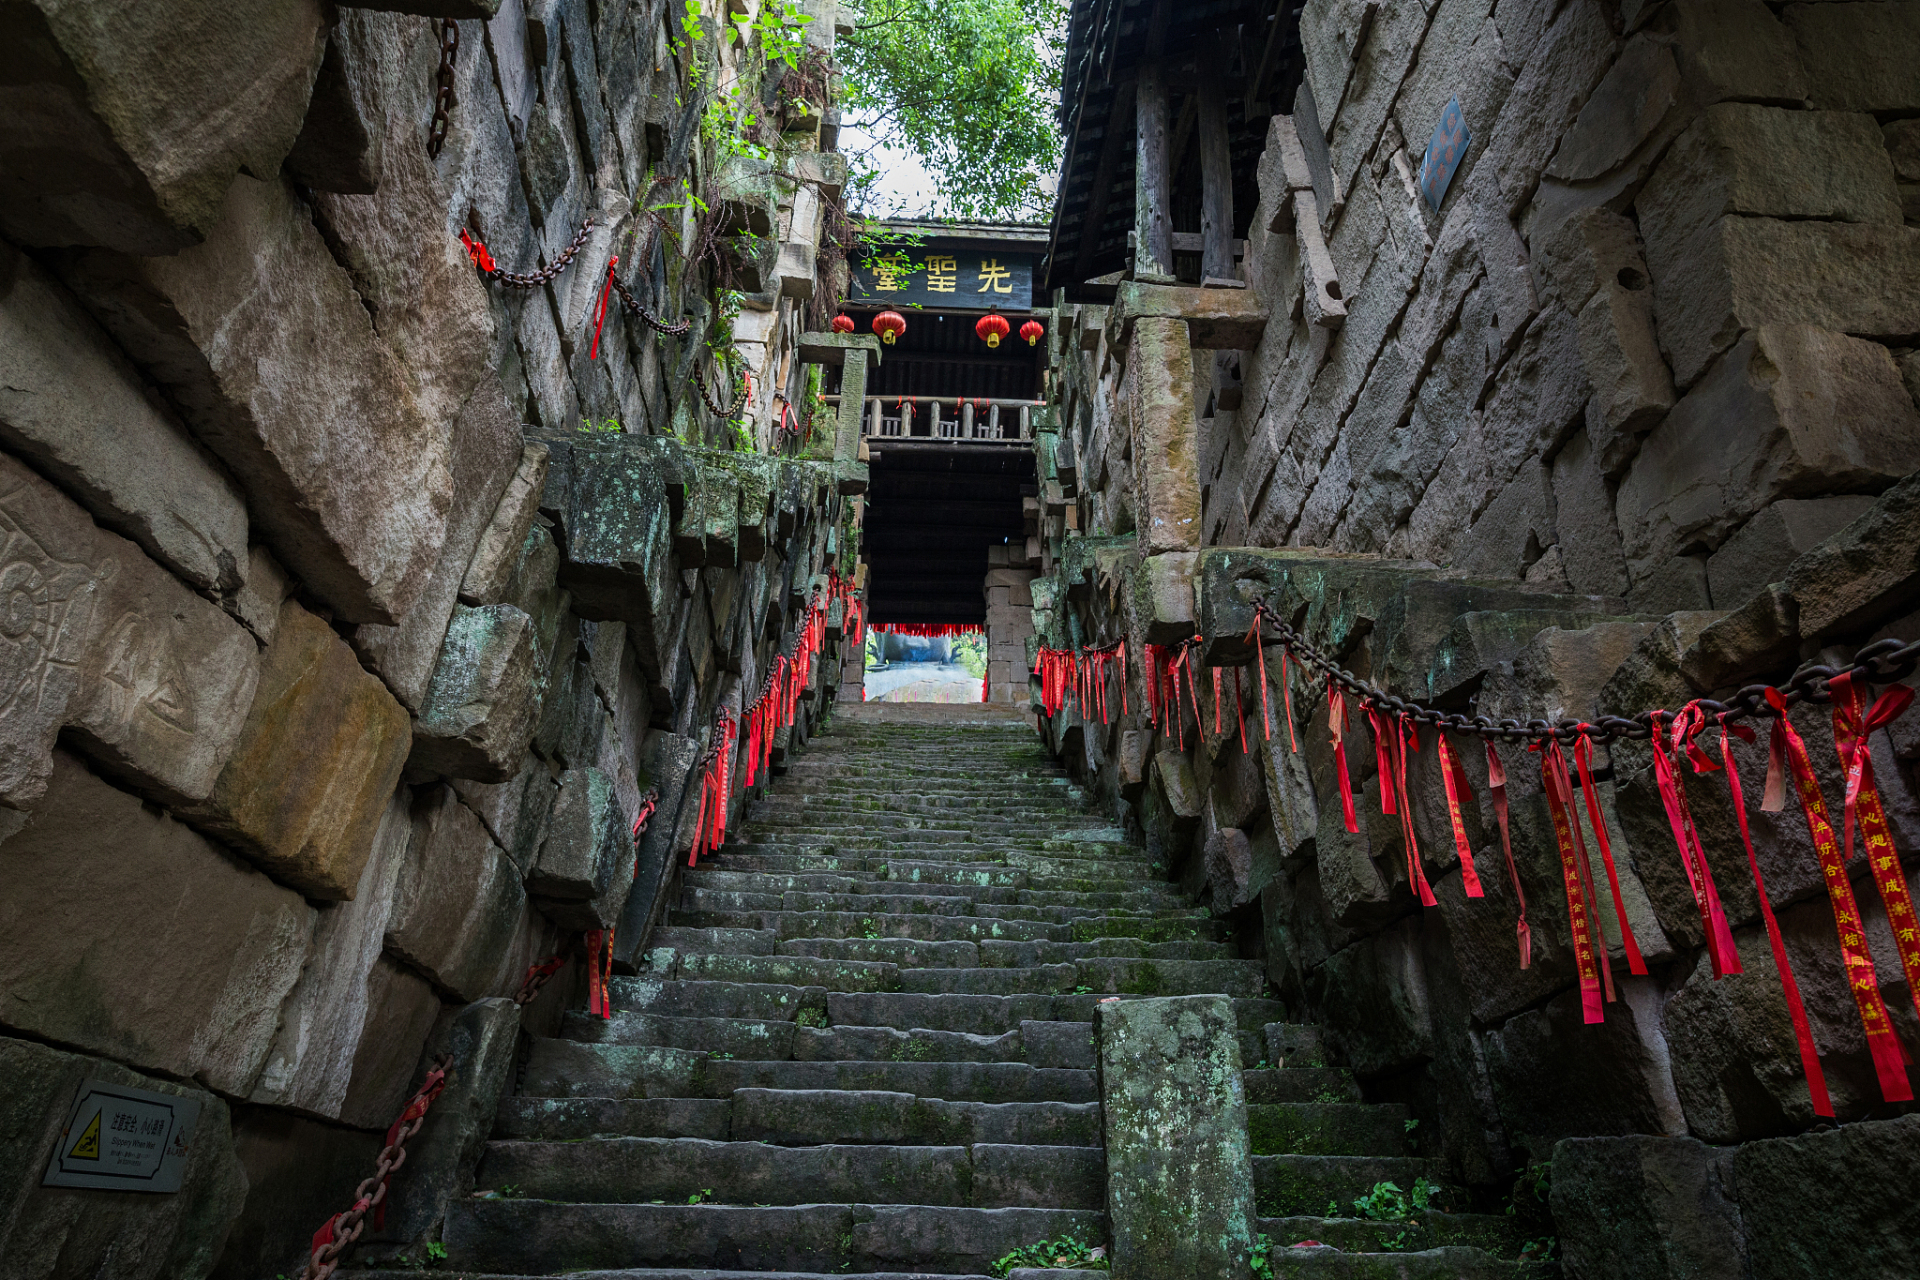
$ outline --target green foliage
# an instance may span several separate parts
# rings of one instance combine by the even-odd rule
[[[951,649],[953,661],[961,665],[971,675],[977,678],[985,676],[987,667],[986,639],[983,633],[952,636]]]
[[[690,1194],[687,1200],[687,1205],[698,1205],[707,1201],[713,1194],[712,1189],[703,1189],[703,1190]]]
[[[598,424],[594,423],[590,418],[582,417],[580,426],[577,430],[587,433],[599,432],[604,433],[619,433],[625,430],[617,419],[609,418]]]
[[[1256,1234],[1249,1259],[1252,1273],[1258,1280],[1274,1280],[1275,1275],[1270,1257],[1274,1248],[1272,1239],[1264,1234]]]
[[[835,46],[844,70],[852,122],[880,142],[916,153],[939,183],[941,205],[931,212],[964,217],[1043,217],[1052,205],[1042,183],[1058,169],[1061,142],[1055,122],[1067,8],[1064,0],[854,0],[855,31]]]
[[[1013,1269],[1023,1268],[1108,1271],[1109,1267],[1105,1247],[1092,1247],[1072,1236],[1064,1236],[1056,1240],[1044,1241],[1014,1249],[992,1264],[992,1275],[1005,1278]]]
[[[1556,1237],[1549,1236],[1526,1240],[1519,1249],[1519,1258],[1524,1261],[1552,1261],[1558,1257]]]
[[[429,1242],[426,1246],[426,1254],[430,1265],[443,1261],[447,1258],[448,1252],[444,1243],[437,1242]]]
[[[1424,1212],[1437,1206],[1433,1204],[1435,1197],[1443,1191],[1441,1185],[1430,1181],[1423,1176],[1415,1181],[1410,1197],[1391,1181],[1378,1182],[1367,1194],[1354,1200],[1353,1206],[1358,1216],[1365,1219],[1382,1220],[1404,1220],[1414,1212]]]

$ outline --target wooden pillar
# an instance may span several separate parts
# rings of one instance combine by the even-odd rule
[[[1156,60],[1141,64],[1136,94],[1135,243],[1134,278],[1153,283],[1173,283],[1168,132],[1169,97],[1163,65]]]
[[[1233,222],[1232,177],[1224,84],[1222,76],[1207,74],[1204,69],[1199,79],[1197,124],[1202,178],[1202,279],[1234,280],[1232,244]],[[1216,37],[1206,44],[1212,49],[1216,66],[1224,66],[1226,52]]]

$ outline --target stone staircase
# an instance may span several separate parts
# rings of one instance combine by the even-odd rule
[[[1319,1062],[1311,1030],[1284,1025],[1259,962],[1235,959],[1222,924],[1187,906],[1150,855],[1095,818],[1023,720],[1009,708],[877,705],[847,707],[771,789],[725,848],[685,874],[679,901],[651,941],[644,974],[613,982],[613,1019],[571,1012],[561,1037],[532,1042],[517,1094],[504,1100],[471,1197],[453,1207],[444,1228],[445,1267],[468,1277],[613,1273],[631,1278],[987,1276],[1014,1249],[1064,1237],[1106,1244],[1105,1170],[1093,1034],[1094,1007],[1102,998],[1223,992],[1232,998],[1243,1062],[1282,1064],[1246,1072],[1256,1153],[1257,1178],[1260,1209],[1276,1246],[1309,1236],[1350,1250],[1386,1245],[1385,1224],[1297,1216],[1350,1200],[1384,1177],[1409,1186],[1427,1164],[1408,1155],[1401,1111],[1361,1105],[1350,1077]],[[1282,1274],[1345,1275],[1333,1250],[1289,1250]],[[1381,1274],[1511,1276],[1474,1248],[1470,1268]]]

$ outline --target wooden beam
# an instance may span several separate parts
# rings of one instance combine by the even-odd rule
[[[1220,80],[1203,77],[1197,94],[1199,143],[1202,177],[1202,279],[1235,279],[1233,256],[1233,212],[1232,175],[1225,92]],[[1211,42],[1214,62],[1223,64],[1228,52],[1217,32]]]
[[[1141,65],[1137,86],[1135,106],[1136,127],[1134,279],[1158,283],[1170,283],[1174,280],[1171,243],[1168,117],[1169,99],[1161,62],[1156,58]]]
[[[1133,115],[1135,84],[1131,81],[1121,84],[1114,92],[1112,106],[1107,114],[1099,159],[1081,222],[1072,278],[1073,283],[1082,281],[1090,274],[1118,164],[1126,142],[1132,137],[1125,124]]]

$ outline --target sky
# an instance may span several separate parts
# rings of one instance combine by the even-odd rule
[[[915,155],[910,152],[883,146],[874,149],[870,158],[883,172],[876,193],[878,207],[871,211],[882,216],[923,215],[930,212],[935,202],[935,184],[932,176]],[[844,123],[840,131],[838,148],[843,154],[858,155],[874,145],[872,136],[852,123]]]

